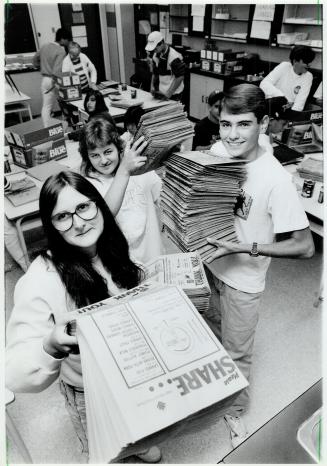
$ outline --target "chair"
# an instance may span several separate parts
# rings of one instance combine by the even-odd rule
[[[20,434],[15,425],[13,420],[7,410],[7,405],[11,404],[15,399],[14,393],[9,390],[10,389],[5,388],[5,393],[6,399],[5,397],[6,411],[6,422],[7,434],[13,439],[16,444],[21,455],[25,463],[33,464],[33,460]]]

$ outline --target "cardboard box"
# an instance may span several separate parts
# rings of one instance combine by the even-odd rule
[[[213,72],[221,74],[223,74],[225,73],[225,69],[226,65],[224,62],[220,62],[216,61],[218,62],[213,62]]]
[[[28,168],[47,161],[60,159],[67,156],[66,144],[65,143],[63,126],[61,120],[52,119],[49,127],[44,128],[41,117],[33,120],[6,128],[5,135],[8,142],[14,163],[24,168]]]
[[[82,98],[82,93],[80,84],[75,86],[63,87],[59,87],[58,92],[58,94],[61,100],[68,102],[68,101],[79,100]]]
[[[67,87],[71,86],[80,85],[80,79],[78,74],[76,73],[65,72],[60,75],[56,77],[56,81],[59,86],[62,87]]]
[[[201,60],[201,69],[205,71],[211,71],[212,62],[209,60]]]
[[[218,50],[218,61],[230,61],[239,59],[245,57],[245,52],[243,51],[237,52],[221,51],[219,52]]]
[[[319,124],[321,124],[323,120],[323,109],[319,106],[314,104],[310,104],[306,106],[306,107],[303,111],[294,113],[294,117],[292,113],[292,123],[295,124],[299,124],[299,122],[303,123],[308,122]]]
[[[70,101],[82,99],[82,95],[79,75],[75,73],[66,72],[56,77],[56,81],[58,89],[58,94],[60,99],[64,101]]]

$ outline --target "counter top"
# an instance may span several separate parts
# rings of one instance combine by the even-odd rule
[[[8,73],[12,74],[16,74],[29,72],[40,71],[31,64],[22,64],[14,66],[13,64],[9,65],[6,65],[5,67],[5,71]]]

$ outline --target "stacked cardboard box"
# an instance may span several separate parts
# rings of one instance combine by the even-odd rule
[[[58,89],[58,93],[61,100],[67,102],[81,99],[82,95],[79,75],[75,73],[66,72],[56,77],[56,81]]]
[[[236,74],[240,73],[244,71],[244,67],[243,58],[245,57],[246,53],[242,51],[238,52],[233,52],[229,49],[227,50],[216,51],[206,50],[201,50],[201,69],[205,71],[211,71],[220,74]]]
[[[65,143],[63,126],[61,120],[52,119],[49,126],[44,128],[43,123],[41,118],[37,118],[26,122],[9,127],[5,129],[5,135],[10,148],[13,160],[15,164],[25,168],[31,167],[51,160],[55,160],[63,158],[67,156],[66,144]]]

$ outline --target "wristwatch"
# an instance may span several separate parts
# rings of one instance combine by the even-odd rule
[[[257,243],[255,242],[253,242],[252,248],[250,253],[248,254],[252,257],[258,257],[259,255],[257,248]]]

